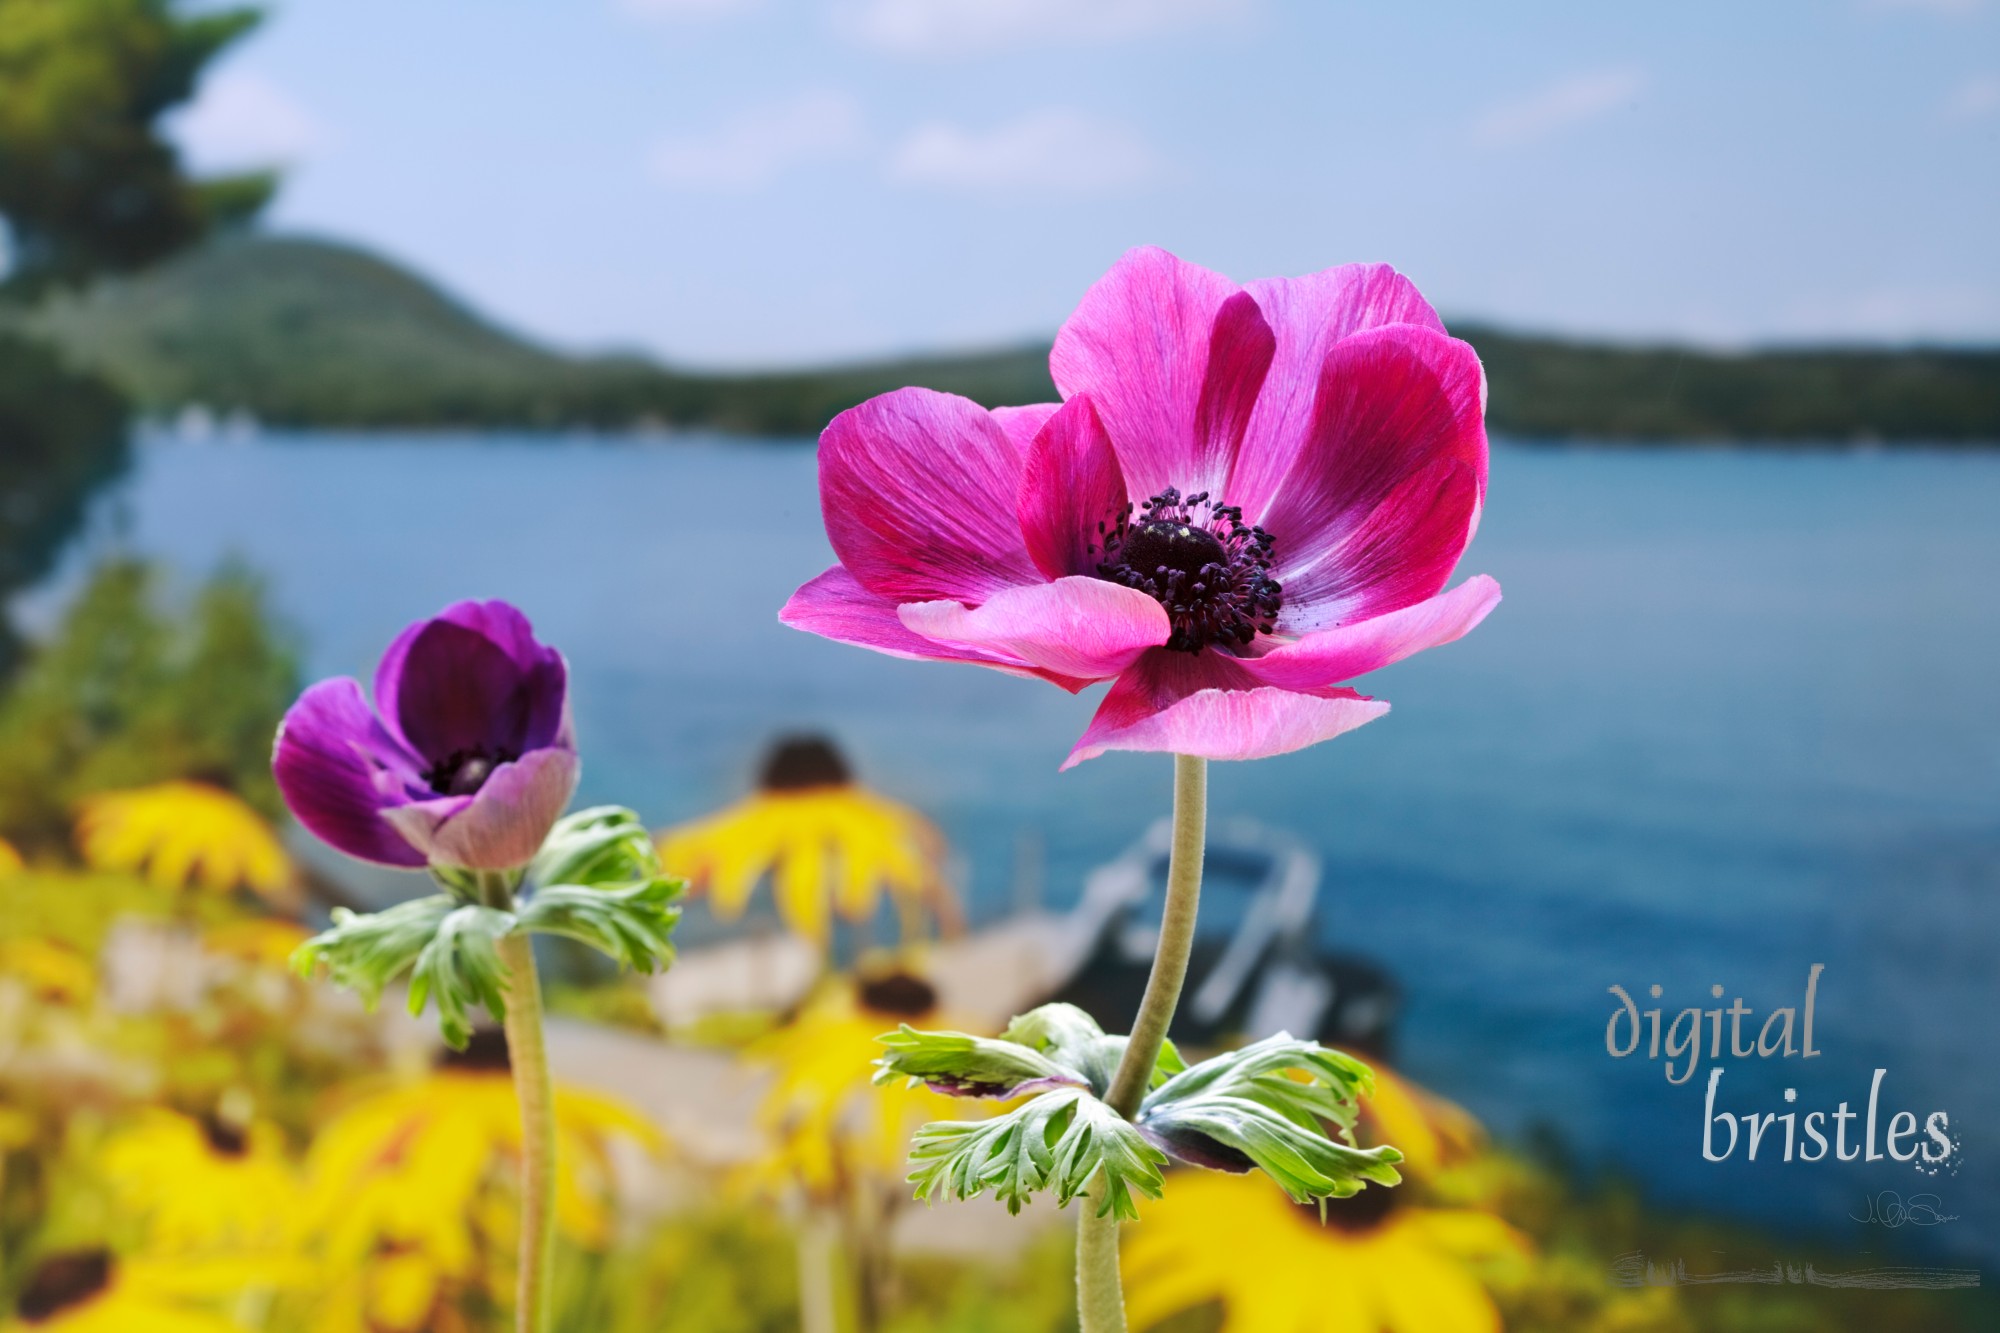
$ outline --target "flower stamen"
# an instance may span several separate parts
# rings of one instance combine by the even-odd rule
[[[519,755],[502,750],[491,752],[482,746],[455,751],[421,776],[435,794],[448,796],[462,796],[476,794],[499,765],[519,759]]]
[[[1282,587],[1269,576],[1274,538],[1265,529],[1244,524],[1240,507],[1219,503],[1203,491],[1184,498],[1171,487],[1147,500],[1136,516],[1129,503],[1098,525],[1097,539],[1089,549],[1103,554],[1097,569],[1101,577],[1150,594],[1167,610],[1173,629],[1165,647],[1196,654],[1209,645],[1247,647],[1258,633],[1272,633],[1282,600]]]

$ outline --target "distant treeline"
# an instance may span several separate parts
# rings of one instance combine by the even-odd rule
[[[1646,441],[1884,441],[2000,443],[2000,350],[1807,348],[1728,354],[1674,347],[1625,347],[1528,337],[1472,325],[1453,329],[1478,349],[1489,377],[1489,419],[1495,428],[1518,436]]]
[[[302,239],[238,238],[205,249],[138,278],[113,281],[41,308],[28,324],[120,386],[144,412],[167,416],[195,403],[218,413],[246,411],[267,424],[304,427],[703,427],[768,436],[814,435],[833,414],[873,394],[910,383],[963,393],[990,405],[1048,400],[1053,394],[1043,347],[783,373],[726,375],[680,372],[636,357],[568,358],[494,327],[405,269],[349,247]],[[1475,343],[1488,367],[1493,428],[1522,437],[1616,441],[2000,441],[2000,350],[1786,350],[1741,354],[1573,343],[1468,326],[1454,329]]]

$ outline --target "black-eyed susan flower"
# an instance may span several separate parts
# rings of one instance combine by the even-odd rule
[[[928,1121],[953,1109],[953,1099],[920,1084],[879,1089],[870,1086],[880,1034],[904,1024],[936,1018],[937,990],[920,976],[898,970],[830,981],[791,1022],[753,1044],[746,1054],[774,1076],[757,1112],[768,1149],[738,1174],[738,1184],[801,1208],[798,1260],[805,1327],[829,1329],[854,1325],[858,1316],[842,1309],[848,1297],[867,1287],[883,1300],[887,1228],[904,1197],[905,1158],[915,1133]]]
[[[489,1290],[501,1285],[489,1269],[508,1245],[517,1221],[508,1189],[522,1147],[521,1120],[500,1032],[482,1029],[463,1052],[447,1054],[440,1068],[420,1080],[363,1097],[340,1112],[316,1138],[308,1154],[303,1223],[329,1272],[351,1275],[350,1290],[332,1293],[316,1327],[334,1333],[341,1329],[428,1330],[441,1304],[473,1284]],[[610,1239],[613,1143],[622,1139],[656,1153],[665,1147],[657,1131],[641,1114],[610,1097],[559,1085],[553,1106],[558,1140],[555,1220],[559,1231],[576,1244],[597,1249]]]
[[[6,839],[0,837],[0,880],[21,872],[25,867],[24,860],[17,849]]]
[[[658,839],[665,872],[686,877],[695,889],[709,893],[716,915],[728,921],[742,914],[758,882],[769,876],[778,913],[791,930],[823,944],[830,939],[833,912],[853,922],[872,919],[886,890],[897,904],[906,940],[920,932],[926,910],[948,929],[957,926],[957,905],[943,871],[944,841],[935,827],[920,813],[858,785],[845,758],[829,741],[813,735],[781,739],[766,759],[753,795],[711,816],[664,831]]]
[[[274,831],[256,811],[234,794],[209,784],[192,781],[171,781],[140,788],[99,793],[82,801],[75,832],[84,861],[95,869],[137,873],[164,890],[196,888],[224,894],[243,888],[276,905],[292,906],[296,892],[293,867]]]
[[[1478,1277],[1478,1265],[1523,1256],[1529,1243],[1503,1221],[1485,1211],[1402,1206],[1394,1193],[1372,1190],[1326,1203],[1324,1222],[1319,1208],[1297,1205],[1256,1177],[1182,1172],[1127,1232],[1122,1253],[1131,1327],[1143,1331],[1178,1313],[1215,1302],[1222,1310],[1221,1333],[1499,1333],[1500,1314]]]
[[[1403,1155],[1405,1169],[1424,1178],[1470,1159],[1485,1142],[1485,1132],[1478,1120],[1460,1106],[1412,1082],[1377,1061],[1371,1065],[1375,1076],[1374,1089],[1360,1100],[1357,1133],[1364,1143],[1393,1143]]]
[[[269,1253],[283,1248],[295,1231],[299,1176],[286,1151],[281,1130],[268,1122],[252,1120],[247,1126],[215,1112],[196,1118],[163,1108],[150,1108],[106,1139],[97,1158],[115,1203],[144,1227],[150,1253]]]
[[[245,1326],[219,1312],[243,1292],[298,1281],[297,1265],[266,1259],[121,1258],[102,1248],[59,1252],[43,1259],[28,1278],[16,1302],[13,1318],[0,1324],[5,1333],[243,1333]]]
[[[962,1110],[963,1104],[921,1085],[872,1088],[873,1062],[881,1050],[877,1040],[885,1030],[936,1018],[937,992],[927,981],[911,973],[898,971],[857,980],[842,979],[828,986],[790,1023],[752,1044],[747,1057],[771,1070],[774,1078],[759,1108],[759,1124],[768,1137],[769,1151],[749,1168],[745,1181],[775,1192],[796,1188],[813,1201],[825,1201],[865,1180],[901,1186],[912,1134],[926,1122]]]

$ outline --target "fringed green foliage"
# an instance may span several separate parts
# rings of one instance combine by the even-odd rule
[[[595,947],[623,966],[650,973],[672,963],[671,935],[678,919],[682,882],[663,877],[651,837],[632,811],[603,806],[559,820],[525,875],[525,891],[496,890],[478,873],[440,868],[432,873],[451,892],[415,900],[370,915],[335,910],[333,926],[300,947],[293,962],[303,975],[323,966],[333,980],[358,990],[372,1006],[387,985],[410,973],[410,1011],[417,1014],[434,999],[445,1041],[461,1048],[469,1038],[475,1009],[484,1008],[498,1020],[504,1015],[506,970],[498,955],[498,940],[516,931],[563,936]]]
[[[1078,1073],[1013,1040],[981,1038],[958,1032],[922,1032],[903,1024],[898,1031],[876,1038],[888,1051],[875,1062],[874,1082],[879,1085],[902,1077],[912,1084],[920,1082],[955,1095],[1009,1099],[1029,1091],[1064,1085],[1083,1087],[1088,1082]]]
[[[1144,1101],[1135,1122],[1150,1139],[1184,1162],[1237,1172],[1261,1167],[1298,1203],[1350,1196],[1368,1182],[1394,1186],[1401,1178],[1394,1165],[1402,1156],[1394,1147],[1356,1148],[1351,1141],[1357,1097],[1373,1090],[1373,1074],[1364,1064],[1344,1054],[1281,1034],[1190,1067],[1154,1090]]]
[[[458,906],[458,900],[448,895],[435,895],[408,901],[379,912],[362,914],[343,908],[332,909],[333,926],[301,945],[291,958],[299,974],[310,977],[322,965],[331,979],[358,992],[372,1009],[385,987],[411,969],[422,950],[435,936],[442,921]]]
[[[1165,1155],[1148,1143],[1135,1128],[1083,1088],[1065,1087],[1052,1090],[1001,1116],[982,1121],[933,1123],[918,1131],[911,1150],[912,1181],[918,1198],[969,1199],[989,1190],[1015,1214],[1032,1195],[1050,1188],[1064,1207],[1102,1174],[1107,1186],[1099,1213],[1136,1219],[1133,1189],[1155,1199],[1160,1196]]]
[[[520,926],[529,932],[562,936],[590,945],[629,969],[650,973],[670,966],[675,956],[670,936],[681,914],[677,904],[683,887],[680,881],[656,877],[621,888],[605,889],[567,884],[537,890],[517,914]]]
[[[1282,1034],[1188,1068],[1170,1042],[1164,1047],[1140,1112],[1128,1123],[1101,1100],[1127,1041],[1106,1034],[1082,1009],[1055,1003],[1015,1018],[998,1040],[904,1027],[879,1039],[887,1050],[875,1063],[877,1084],[903,1077],[957,1095],[1009,1098],[1033,1094],[1033,1100],[989,1121],[931,1123],[916,1135],[910,1161],[918,1198],[970,1198],[989,1190],[1016,1212],[1032,1194],[1051,1188],[1064,1206],[1102,1173],[1107,1185],[1099,1216],[1136,1217],[1133,1191],[1157,1198],[1162,1187],[1159,1167],[1171,1157],[1191,1165],[1238,1172],[1260,1167],[1298,1202],[1349,1196],[1368,1182],[1394,1186],[1401,1154],[1392,1147],[1356,1148],[1351,1137],[1358,1097],[1373,1090],[1373,1072],[1352,1057]]]
[[[410,1013],[421,1014],[427,999],[435,996],[443,1039],[454,1049],[463,1049],[472,1035],[472,1008],[482,1005],[497,1023],[504,1020],[508,970],[498,954],[498,941],[518,926],[513,913],[477,904],[459,905],[439,922],[435,933],[416,957],[409,995]]]

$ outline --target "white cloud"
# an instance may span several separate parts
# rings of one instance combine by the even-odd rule
[[[757,7],[762,0],[615,0],[616,8],[628,15],[639,18],[671,20],[712,18]]]
[[[1142,186],[1160,176],[1164,165],[1158,154],[1131,128],[1074,111],[1055,109],[1039,112],[982,134],[943,122],[919,127],[900,144],[888,161],[888,173],[893,180],[967,193],[1030,190],[1069,194],[1114,194]]]
[[[2000,110],[2000,76],[1987,75],[1970,80],[1959,87],[1945,103],[1945,115],[1952,120],[1972,120],[1985,118]]]
[[[1115,41],[1226,19],[1249,10],[1254,0],[850,0],[838,13],[840,26],[861,42],[895,54],[919,57],[979,55],[1027,47]]]
[[[844,94],[820,90],[749,112],[709,133],[672,136],[658,143],[650,159],[654,176],[669,184],[687,189],[740,193],[768,185],[789,169],[805,163],[839,158],[856,150],[862,141],[862,115],[854,99]]]
[[[172,134],[198,171],[225,171],[288,165],[330,145],[333,137],[314,116],[279,87],[256,73],[224,70],[203,82],[195,100],[171,120]]]
[[[1627,67],[1580,74],[1560,81],[1530,95],[1492,106],[1476,118],[1473,127],[1474,140],[1490,146],[1514,146],[1540,140],[1630,105],[1642,95],[1649,82],[1643,71]]]

